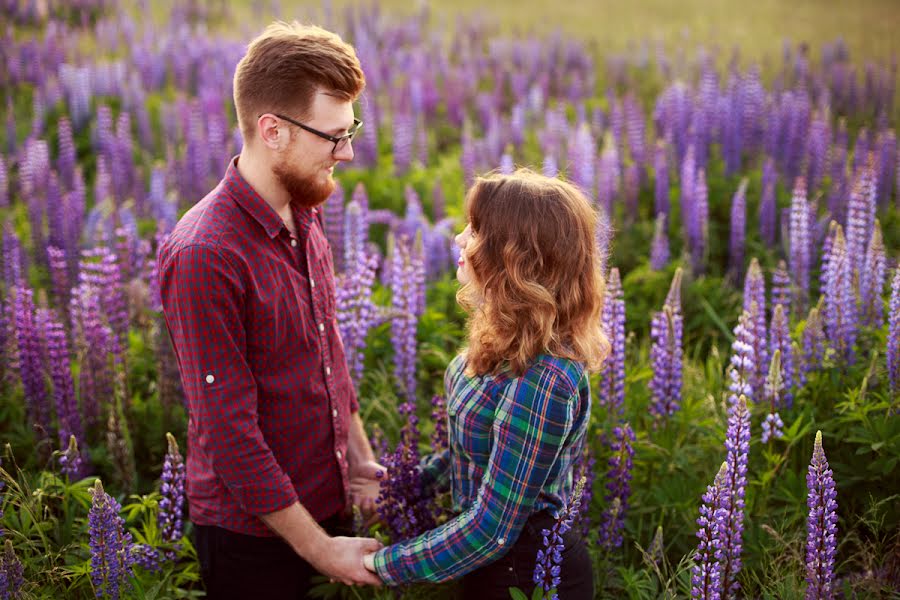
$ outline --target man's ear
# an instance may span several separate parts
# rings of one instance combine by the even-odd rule
[[[257,126],[258,136],[265,145],[271,149],[276,150],[280,150],[287,144],[289,132],[285,128],[280,128],[278,120],[270,114],[265,114],[260,116],[257,122]]]

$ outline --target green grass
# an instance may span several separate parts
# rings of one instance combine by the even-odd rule
[[[453,24],[457,15],[477,16],[507,33],[531,33],[544,34],[557,30],[593,44],[600,56],[625,50],[647,39],[652,53],[658,40],[671,49],[681,47],[691,53],[701,43],[722,60],[730,58],[733,47],[738,47],[744,60],[781,62],[783,40],[809,43],[816,57],[822,44],[843,36],[853,58],[858,61],[873,58],[888,60],[900,50],[900,36],[895,35],[900,23],[900,3],[896,0],[857,0],[853,2],[832,0],[652,0],[550,2],[546,0],[497,0],[487,3],[482,0],[456,0],[429,3],[433,23]],[[322,2],[282,2],[283,14],[277,17],[322,21]],[[380,7],[392,13],[412,13],[422,4],[405,0],[381,0]],[[265,22],[271,15],[253,15],[251,2],[232,2],[233,13],[252,21]],[[345,7],[361,3],[333,0],[333,15],[341,23]]]

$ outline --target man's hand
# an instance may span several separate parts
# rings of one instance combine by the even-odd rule
[[[363,557],[380,549],[383,544],[372,538],[335,537],[326,539],[318,551],[306,558],[314,568],[334,581],[339,581],[347,585],[368,585],[381,586],[382,582],[380,578],[365,567]]]
[[[368,460],[349,466],[350,490],[352,504],[359,507],[364,517],[370,517],[375,513],[376,505],[376,500],[379,494],[381,482],[387,479],[387,469],[373,460]]]

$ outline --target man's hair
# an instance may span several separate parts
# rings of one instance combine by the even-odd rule
[[[309,114],[316,92],[323,91],[342,100],[354,101],[365,87],[365,77],[353,47],[336,34],[316,26],[278,21],[269,25],[262,34],[250,42],[246,53],[236,67],[233,85],[234,100],[239,125],[246,144],[254,138],[256,121],[261,114],[268,112],[286,114],[300,120],[309,118]]]
[[[494,175],[478,179],[467,195],[466,214],[473,233],[466,246],[467,265],[471,273],[471,281],[460,289],[457,296],[460,303],[470,314],[467,359],[469,373],[482,375],[500,370],[506,364],[520,376],[541,352],[582,362],[592,371],[598,370],[610,351],[610,343],[600,327],[605,288],[601,255],[596,241],[597,213],[587,198],[574,185],[521,169],[510,175]]]

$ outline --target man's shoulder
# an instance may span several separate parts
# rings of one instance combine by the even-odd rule
[[[192,247],[204,247],[219,251],[223,249],[224,242],[242,217],[240,209],[222,186],[218,186],[185,213],[171,231],[161,249],[161,254],[171,254],[183,248]]]

